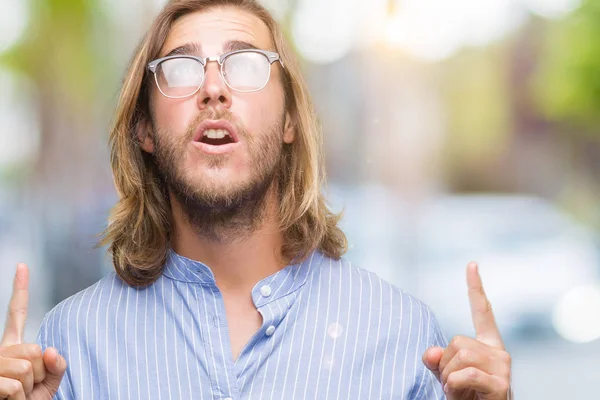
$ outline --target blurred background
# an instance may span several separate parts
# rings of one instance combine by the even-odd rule
[[[477,260],[501,330],[514,360],[514,388],[518,399],[588,398],[598,392],[600,347],[600,163],[600,0],[263,0],[281,22],[300,56],[324,130],[329,184],[326,190],[334,210],[346,212],[342,224],[351,242],[348,258],[418,297],[432,307],[448,337],[458,334],[473,335],[466,292],[465,267],[470,260]],[[8,304],[15,263],[25,260],[31,267],[32,293],[27,339],[33,341],[42,316],[58,302],[96,281],[111,269],[104,249],[93,249],[116,197],[109,167],[106,139],[126,63],[165,0],[0,0],[0,305]]]

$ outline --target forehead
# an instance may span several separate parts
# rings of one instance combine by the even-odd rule
[[[271,34],[267,26],[256,16],[239,8],[231,7],[220,7],[188,14],[175,21],[160,52],[161,56],[180,46],[187,44],[199,44],[205,56],[214,56],[222,53],[224,44],[231,41],[237,41],[249,43],[257,48],[268,50],[273,49]]]

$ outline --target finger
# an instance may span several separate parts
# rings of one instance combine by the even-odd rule
[[[440,380],[440,376],[439,365],[444,350],[440,347],[431,347],[423,354],[422,360],[425,366],[435,375],[438,380]]]
[[[471,312],[477,339],[488,345],[499,348],[504,349],[503,342],[497,327],[490,303],[484,291],[482,281],[478,269],[477,263],[472,262],[467,265],[467,283]]]
[[[491,352],[485,353],[478,352],[468,349],[460,349],[441,372],[441,379],[442,383],[446,383],[450,374],[457,371],[472,367],[491,375],[499,375],[503,376],[508,374],[508,370],[507,365],[495,357],[494,350],[490,348]]]
[[[34,383],[40,383],[46,378],[46,368],[44,364],[42,350],[38,344],[24,344],[22,345],[16,345],[5,348],[0,351],[0,356],[7,358],[22,359],[28,360],[32,364],[34,376]]]
[[[33,369],[31,364],[28,360],[3,358],[0,357],[0,376],[20,381],[24,393],[30,393],[33,389],[34,384],[33,377]]]
[[[465,349],[474,352],[483,354],[487,354],[491,348],[489,346],[481,342],[476,339],[465,336],[458,335],[452,338],[449,344],[446,349],[444,349],[439,365],[440,372],[444,371],[449,363],[455,356],[458,352]]]
[[[52,348],[47,348],[43,357],[45,365],[47,369],[47,374],[46,379],[41,383],[50,394],[52,397],[57,392],[67,368],[67,361],[60,355],[56,349]]]
[[[22,385],[20,381],[4,377],[0,377],[0,398],[11,400],[26,400]]]
[[[9,306],[6,324],[3,337],[0,346],[8,346],[22,343],[28,308],[29,290],[29,273],[28,268],[25,264],[21,263],[17,265],[13,286],[13,291]]]
[[[468,368],[456,371],[449,375],[446,383],[443,389],[449,394],[461,390],[470,389],[482,394],[490,395],[491,394],[498,394],[498,398],[506,398],[508,390],[508,384],[499,378],[472,367]]]

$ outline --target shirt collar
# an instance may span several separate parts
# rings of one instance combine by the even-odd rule
[[[304,285],[311,270],[320,265],[324,257],[320,251],[314,250],[304,261],[297,263],[292,263],[276,273],[258,282],[254,287],[252,291],[252,297],[256,306],[259,307],[276,300],[295,291]],[[174,250],[169,249],[163,274],[167,277],[176,280],[191,283],[197,283],[207,285],[216,285],[215,277],[211,269],[204,263],[187,258],[178,254]]]
[[[191,283],[210,284],[214,284],[216,283],[214,275],[211,269],[205,264],[201,262],[187,258],[176,253],[173,249],[169,249],[167,255],[165,266],[163,273],[166,276],[172,279]]]
[[[319,251],[315,250],[302,262],[291,264],[274,274],[262,280],[255,285],[252,291],[252,296],[254,303],[257,308],[283,297],[296,291],[304,285],[308,277],[309,273],[320,265],[323,259],[323,255]]]

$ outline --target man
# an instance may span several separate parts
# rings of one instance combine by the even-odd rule
[[[425,305],[366,271],[350,266],[342,257],[347,239],[337,226],[338,218],[327,209],[320,191],[323,179],[320,134],[309,98],[296,61],[272,17],[253,0],[183,0],[170,2],[158,17],[134,57],[124,83],[111,136],[113,174],[120,197],[105,234],[116,272],[58,305],[43,320],[36,345],[20,344],[27,305],[27,267],[19,265],[0,357],[0,395],[12,399],[210,399],[442,399],[506,399],[509,391],[510,359],[503,346],[474,264],[466,269],[477,339],[457,336],[448,346],[431,312]]]

